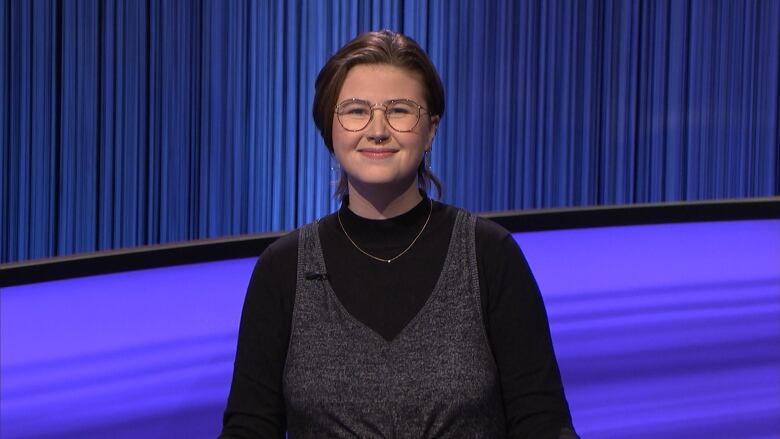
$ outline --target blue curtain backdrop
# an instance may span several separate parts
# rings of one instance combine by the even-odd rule
[[[294,228],[336,208],[331,184],[335,177],[329,155],[310,118],[314,77],[329,55],[359,32],[387,27],[411,35],[429,52],[445,82],[448,106],[433,149],[433,170],[445,181],[445,201],[477,211],[780,195],[779,115],[780,111],[780,1],[754,1],[514,1],[223,1],[3,0],[0,21],[1,262],[133,246]]]

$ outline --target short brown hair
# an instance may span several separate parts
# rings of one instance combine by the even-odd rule
[[[412,39],[404,35],[388,30],[363,33],[346,44],[329,59],[319,72],[315,84],[315,93],[312,110],[314,121],[321,134],[328,149],[333,154],[332,129],[333,117],[339,93],[349,70],[356,65],[367,64],[386,64],[410,70],[421,75],[425,92],[426,105],[429,117],[442,116],[445,108],[445,100],[443,84],[431,60],[419,45]],[[426,192],[432,184],[441,198],[442,186],[438,178],[422,162],[418,168],[418,184]],[[343,198],[347,193],[347,181],[343,170],[335,193],[336,197]]]

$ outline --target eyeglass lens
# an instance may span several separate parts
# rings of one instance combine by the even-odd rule
[[[339,105],[336,112],[340,123],[346,130],[355,131],[359,131],[367,127],[371,120],[373,115],[373,110],[380,109],[384,110],[384,116],[389,125],[396,131],[410,131],[415,127],[418,122],[420,114],[419,106],[409,101],[393,101],[386,104],[373,106],[364,101],[355,100],[345,102]]]

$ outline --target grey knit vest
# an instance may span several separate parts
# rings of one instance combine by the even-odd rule
[[[418,313],[392,341],[388,341],[350,315],[337,298],[328,281],[316,222],[303,227],[299,233],[297,283],[290,339],[283,379],[289,437],[293,439],[314,437],[349,438],[482,438],[504,437],[506,430],[498,376],[483,324],[475,249],[475,217],[461,210],[457,215],[443,269],[430,297]]]

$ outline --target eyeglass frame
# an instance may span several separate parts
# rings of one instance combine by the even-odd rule
[[[388,100],[382,103],[378,103],[372,104],[365,100],[357,98],[349,98],[337,104],[334,109],[334,112],[339,123],[345,131],[356,132],[364,130],[370,125],[373,120],[375,110],[382,108],[385,120],[390,128],[397,132],[405,133],[413,131],[419,123],[423,111],[430,115],[428,109],[420,105],[416,102],[410,99],[394,99]],[[406,130],[399,130],[394,127],[387,116],[387,109],[390,104],[401,102],[409,103],[417,107],[417,119],[410,129]],[[368,120],[362,128],[354,130],[346,128],[341,120],[339,110],[342,105],[357,102],[364,103],[369,105],[370,115]]]

